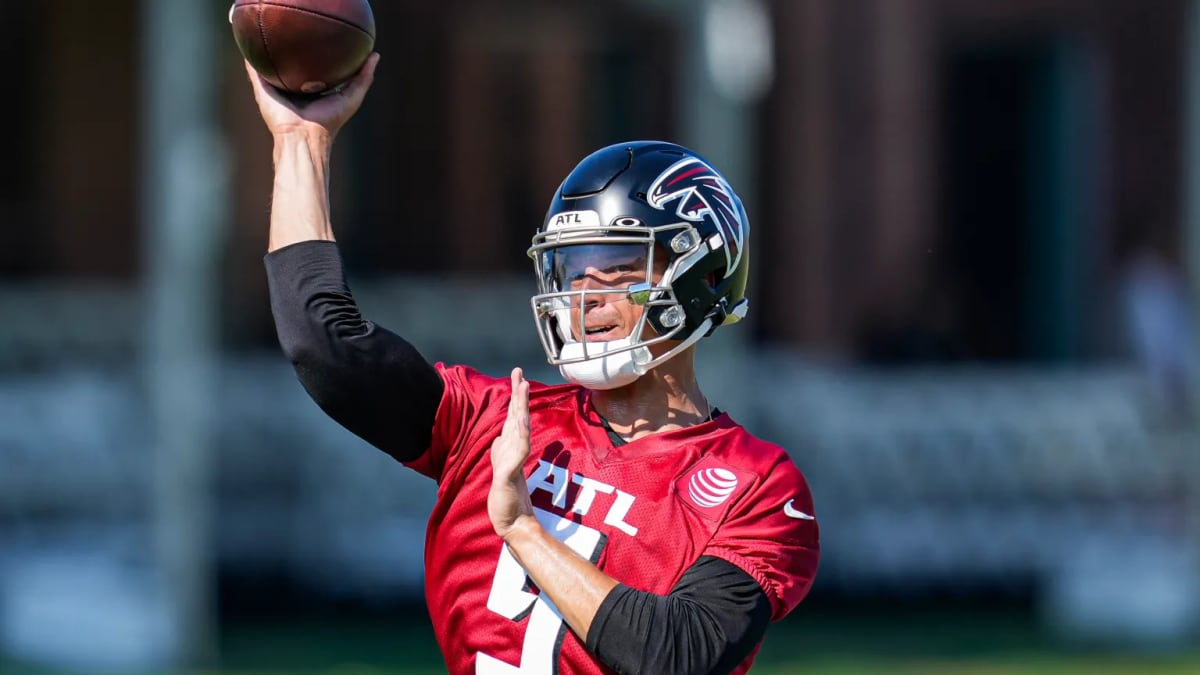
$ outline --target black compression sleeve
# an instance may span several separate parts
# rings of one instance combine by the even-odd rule
[[[293,244],[265,256],[272,311],[280,343],[308,394],[332,418],[363,439],[401,461],[413,460],[428,447],[444,384],[437,370],[406,340],[363,319],[347,285],[340,256],[334,243],[316,241]]]
[[[764,636],[771,614],[769,600],[759,584],[745,571],[722,559],[704,556],[690,567],[669,594],[664,597],[619,585],[603,600],[589,631],[586,648],[617,673],[695,674],[728,673],[747,658]]]

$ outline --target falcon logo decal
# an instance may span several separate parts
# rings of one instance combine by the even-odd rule
[[[653,181],[647,193],[647,201],[654,208],[665,210],[667,204],[674,200],[679,200],[676,212],[680,218],[694,222],[701,222],[707,215],[715,225],[722,241],[726,256],[726,275],[730,274],[740,261],[746,226],[735,203],[732,189],[716,171],[697,158],[689,157],[676,162]]]

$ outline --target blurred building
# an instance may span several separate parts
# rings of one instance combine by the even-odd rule
[[[754,125],[741,185],[755,225],[757,340],[840,356],[892,362],[930,360],[1079,361],[1115,355],[1110,298],[1124,260],[1145,246],[1182,263],[1186,3],[936,1],[783,2],[767,2],[776,49],[772,84],[764,99],[744,106]],[[668,137],[720,155],[724,138],[691,138],[683,96],[689,84],[691,25],[679,17],[698,10],[661,0],[567,7],[555,2],[378,2],[379,48],[385,57],[372,97],[340,146],[336,212],[347,256],[357,274],[525,274],[524,248],[556,183],[581,156],[601,145],[629,138]],[[13,70],[12,90],[33,93],[2,113],[10,135],[0,206],[11,240],[0,257],[0,275],[11,281],[62,279],[132,283],[143,267],[137,218],[140,146],[139,4],[56,1],[0,5],[0,32]],[[270,176],[268,145],[231,47],[214,54],[225,79],[225,125],[236,150],[236,219],[226,255],[226,335],[233,346],[270,346],[260,264]]]
[[[751,215],[755,258],[750,328],[713,346],[705,375],[725,410],[792,451],[814,486],[827,548],[816,594],[973,592],[1040,594],[1048,616],[1169,635],[1196,619],[1196,536],[1195,419],[1162,412],[1136,364],[1144,348],[1197,349],[1187,328],[1199,274],[1184,252],[1200,226],[1192,222],[1189,143],[1200,131],[1192,106],[1195,5],[1184,0],[812,0],[628,0],[600,3],[387,0],[375,3],[382,63],[365,107],[339,140],[332,196],[340,243],[362,304],[380,324],[398,327],[431,357],[499,370],[518,362],[549,378],[526,313],[531,278],[524,252],[557,182],[587,152],[612,142],[653,136],[691,145],[728,170]],[[144,340],[148,223],[140,222],[145,166],[141,4],[130,1],[0,2],[0,62],[9,63],[0,184],[0,317],[0,457],[0,569],[23,570],[56,541],[97,551],[82,530],[138,533],[148,501],[146,393],[135,377]],[[355,596],[412,594],[421,574],[419,553],[398,543],[422,530],[432,490],[327,421],[307,402],[276,351],[262,266],[271,184],[271,151],[231,38],[211,56],[221,79],[220,122],[231,150],[232,223],[220,233],[221,392],[215,437],[221,575]],[[751,41],[771,46],[769,61],[722,74],[722,63],[752,53]],[[1114,575],[1167,581],[1113,599]],[[228,3],[212,2],[212,21],[221,25]],[[767,34],[754,33],[758,11],[765,11]],[[1159,277],[1135,273],[1149,259]],[[1174,339],[1149,338],[1163,325]]]

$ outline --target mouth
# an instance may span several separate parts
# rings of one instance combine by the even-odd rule
[[[585,341],[590,342],[601,342],[615,340],[622,336],[617,335],[619,328],[615,325],[610,324],[606,325],[599,325],[586,328],[585,335]]]

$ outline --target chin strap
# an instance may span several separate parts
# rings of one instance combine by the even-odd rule
[[[608,353],[586,360],[560,365],[560,372],[566,381],[594,390],[607,390],[619,388],[632,383],[646,373],[690,347],[711,332],[714,327],[707,317],[694,332],[669,351],[651,360],[649,350],[643,347]],[[563,347],[561,355],[564,359],[582,355],[583,343],[569,343]],[[604,350],[614,350],[629,346],[629,338],[604,343]]]
[[[702,337],[709,337],[716,329],[716,328],[727,323],[735,323],[743,319],[748,314],[748,299],[743,299],[731,309],[728,308],[727,300],[723,298],[704,318],[712,323]]]
[[[646,371],[640,365],[650,361],[649,351],[645,347],[630,348],[632,342],[629,337],[607,342],[586,344],[577,342],[566,343],[560,351],[560,358],[571,360],[559,366],[560,372],[566,381],[594,390],[604,390],[622,387],[634,381]],[[585,350],[590,357],[584,360]],[[600,353],[592,356],[593,351]]]
[[[710,323],[708,330],[703,333],[702,337],[708,337],[721,325],[723,325],[728,315],[726,307],[726,300],[722,299],[708,314],[704,320]],[[699,334],[701,330],[697,330],[694,334]]]

